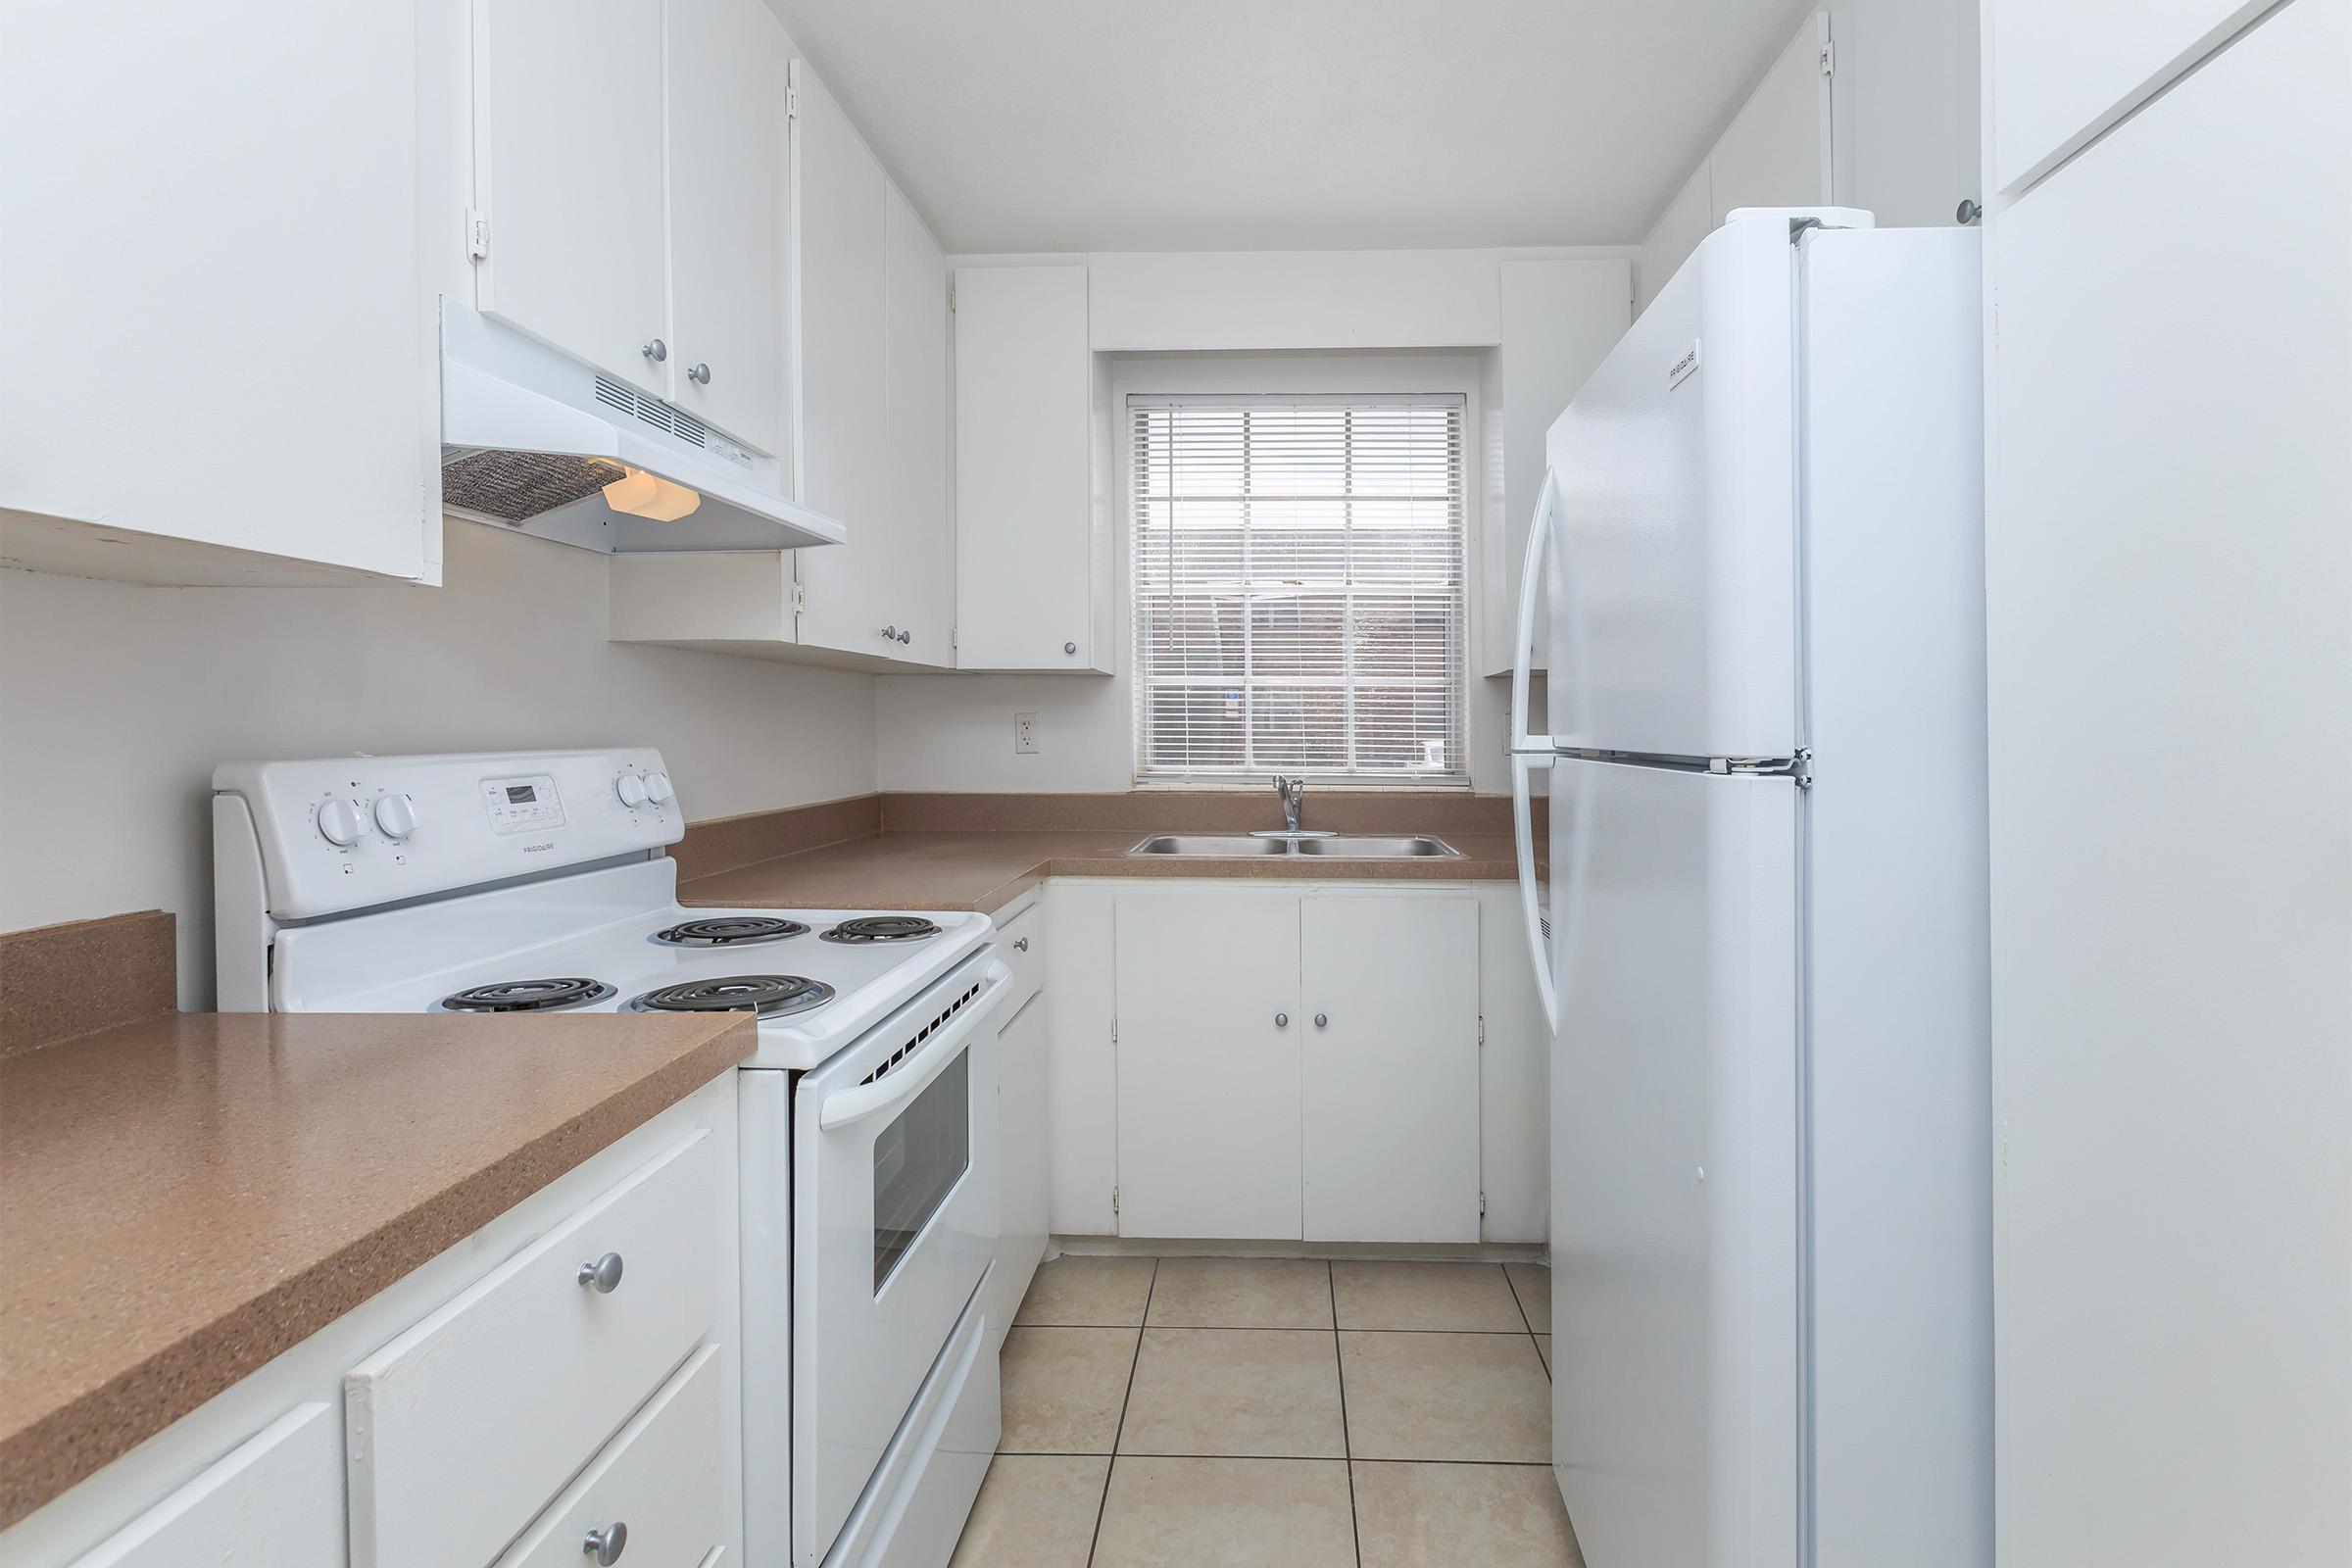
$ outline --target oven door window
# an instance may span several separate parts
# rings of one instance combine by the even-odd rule
[[[873,1158],[874,1218],[873,1284],[877,1295],[968,1168],[970,1155],[969,1053],[961,1053],[876,1138]]]

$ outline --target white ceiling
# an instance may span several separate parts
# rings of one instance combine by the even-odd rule
[[[795,39],[952,252],[1399,247],[1631,243],[1640,237],[1812,0],[769,0]]]

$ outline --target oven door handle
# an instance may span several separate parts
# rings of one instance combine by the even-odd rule
[[[955,1059],[968,1041],[996,1010],[1011,981],[1011,970],[1001,961],[991,960],[985,969],[985,990],[917,1053],[877,1080],[824,1096],[817,1116],[819,1129],[831,1133],[913,1099]]]

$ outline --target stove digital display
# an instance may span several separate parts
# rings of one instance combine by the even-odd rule
[[[506,796],[509,804],[532,803],[537,799],[534,786],[526,785],[510,785],[506,787]]]
[[[534,832],[565,825],[565,816],[555,778],[547,774],[482,780],[480,786],[493,832],[500,834]]]

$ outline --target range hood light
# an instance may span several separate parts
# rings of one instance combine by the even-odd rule
[[[645,470],[631,467],[623,476],[603,487],[604,498],[612,509],[657,521],[674,521],[693,514],[703,502],[700,492]]]

